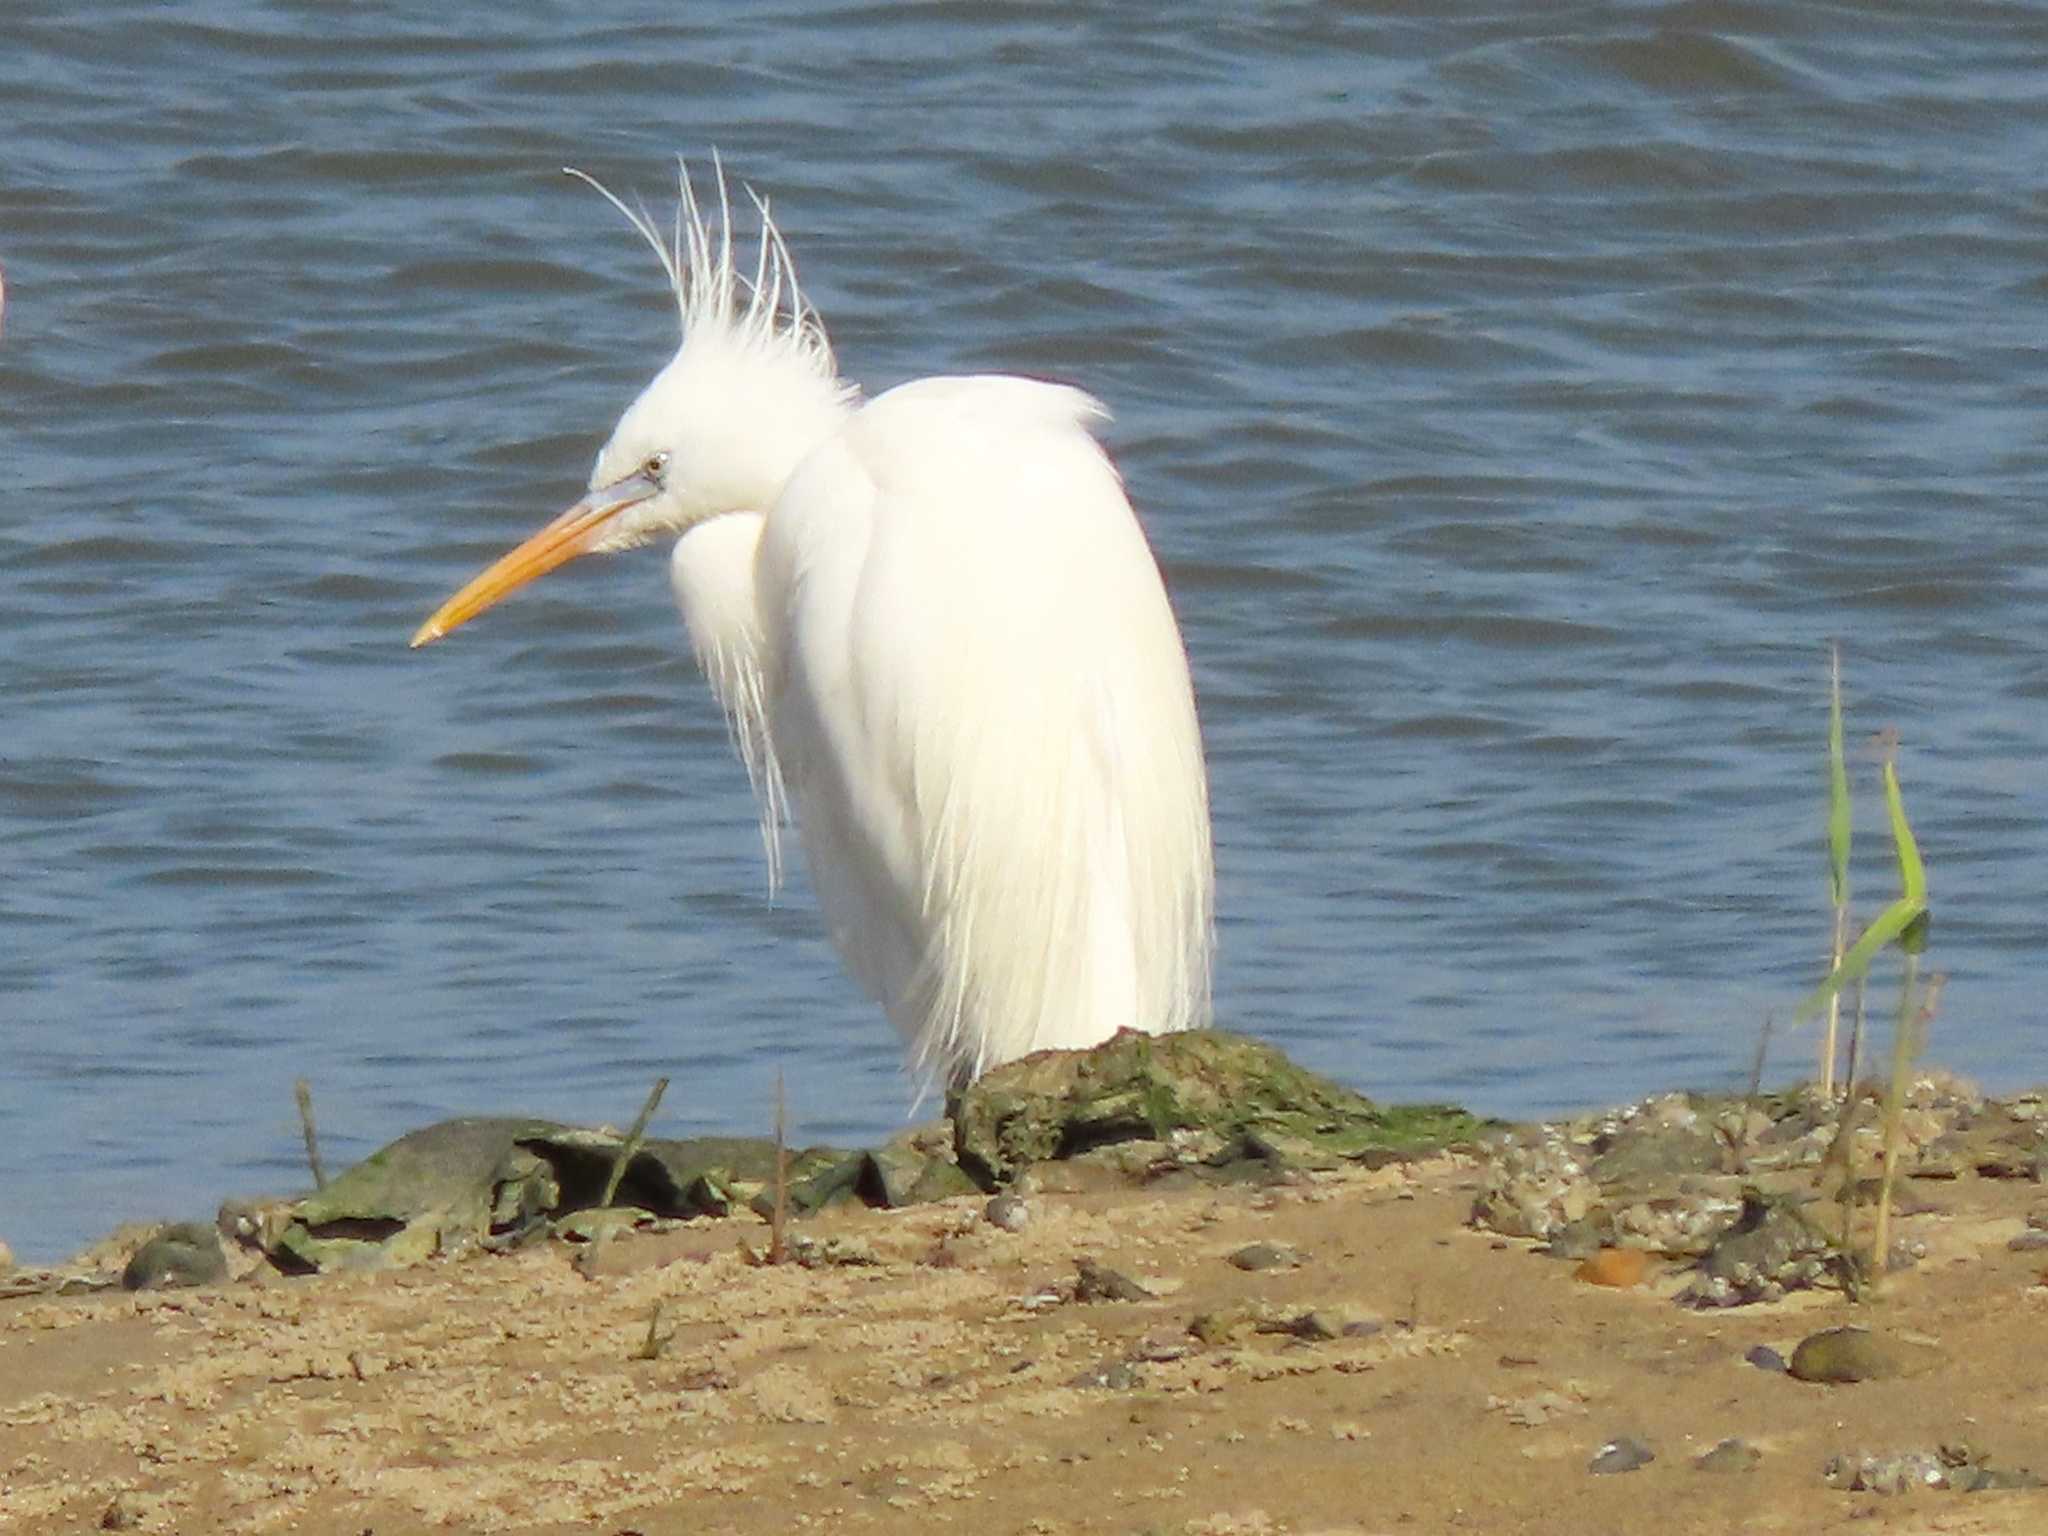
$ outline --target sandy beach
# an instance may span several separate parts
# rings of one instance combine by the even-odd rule
[[[622,1234],[599,1246],[553,1241],[373,1274],[289,1278],[244,1257],[228,1283],[190,1290],[28,1296],[0,1303],[0,1527],[8,1530],[726,1532],[850,1529],[992,1533],[2038,1531],[2048,1522],[2048,1491],[1925,1487],[2048,1466],[2048,1408],[2039,1373],[2048,1331],[2048,1253],[2028,1245],[2029,1220],[2048,1210],[2033,1180],[1951,1169],[1908,1182],[1895,1234],[1918,1258],[1862,1302],[1828,1285],[1737,1308],[1680,1305],[1689,1265],[1651,1253],[1640,1285],[1594,1285],[1579,1264],[1471,1224],[1487,1160],[1468,1150],[1239,1186],[1174,1174],[1137,1189],[1091,1189],[1049,1164],[1009,1206],[970,1195],[899,1211],[834,1210],[800,1224],[802,1263],[762,1264],[768,1229],[753,1213]],[[1778,1369],[1803,1337],[1843,1324],[1872,1330],[1901,1354],[1891,1378],[1822,1385]],[[1918,1484],[1914,1491],[1855,1490],[1854,1458],[1869,1455]]]

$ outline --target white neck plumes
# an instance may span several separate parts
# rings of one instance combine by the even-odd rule
[[[763,519],[802,457],[844,423],[858,392],[839,379],[827,333],[801,291],[791,256],[764,200],[747,190],[761,226],[750,273],[736,263],[731,199],[723,170],[714,163],[716,210],[701,201],[680,161],[678,203],[668,232],[586,174],[572,170],[623,214],[658,257],[674,297],[682,336],[676,355],[624,414],[593,468],[592,487],[608,484],[660,455],[665,465],[663,493],[623,516],[599,548],[620,550],[667,533],[680,535],[672,559],[672,585],[699,663],[722,708],[758,799],[771,891],[781,880],[779,827],[787,815],[787,795],[769,724],[770,640],[760,620],[752,566]]]

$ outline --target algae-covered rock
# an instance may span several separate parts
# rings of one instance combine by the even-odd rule
[[[1945,1357],[1937,1346],[1854,1327],[1836,1327],[1809,1335],[1796,1348],[1789,1364],[1789,1375],[1801,1381],[1824,1384],[1846,1384],[1919,1375],[1937,1367]]]
[[[552,1232],[567,1217],[599,1206],[624,1143],[618,1134],[534,1119],[470,1118],[446,1121],[403,1136],[289,1208],[263,1239],[273,1259],[288,1270],[397,1267],[478,1246],[503,1247]],[[775,1143],[754,1137],[642,1141],[626,1165],[611,1203],[641,1213],[628,1220],[726,1214],[773,1182]],[[794,1186],[844,1162],[847,1154],[820,1148],[790,1154],[790,1177]],[[592,1223],[585,1221],[571,1235],[588,1236]]]
[[[1126,1030],[1092,1051],[1043,1051],[993,1070],[967,1089],[952,1105],[959,1165],[990,1189],[1008,1181],[1031,1164],[1122,1142],[1212,1138],[1219,1157],[1255,1156],[1305,1167],[1326,1167],[1375,1157],[1420,1154],[1474,1136],[1482,1126],[1464,1111],[1436,1106],[1381,1108],[1349,1089],[1294,1064],[1274,1047],[1212,1029],[1154,1037]]]
[[[508,1118],[466,1118],[442,1122],[405,1135],[354,1166],[296,1204],[272,1236],[271,1257],[285,1267],[306,1270],[395,1267],[475,1245],[490,1233],[494,1212],[506,1203],[499,1184],[501,1167],[522,1185],[533,1169],[518,1167],[519,1140],[568,1129],[550,1121]]]
[[[873,1150],[811,1158],[791,1168],[787,1194],[791,1211],[805,1215],[832,1205],[853,1201],[873,1207],[896,1209],[981,1191],[950,1157],[918,1145],[914,1138],[899,1138]],[[773,1207],[772,1187],[755,1194],[751,1206],[765,1216]]]

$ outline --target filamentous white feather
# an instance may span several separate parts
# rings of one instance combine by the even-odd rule
[[[1107,414],[1080,390],[1014,377],[933,378],[901,386],[865,404],[838,377],[830,346],[764,200],[752,198],[761,232],[750,271],[736,267],[731,199],[717,166],[715,213],[697,198],[686,170],[670,234],[599,186],[657,253],[675,297],[683,338],[675,357],[626,413],[595,467],[593,487],[642,469],[661,489],[623,513],[595,548],[616,548],[673,530],[672,586],[696,655],[724,712],[760,805],[771,883],[781,872],[777,824],[793,808],[823,917],[851,973],[890,1015],[917,1070],[957,1083],[1037,1049],[1094,1045],[1124,1027],[1160,1033],[1209,1020],[1214,886],[1206,779],[1186,656],[1161,577],[1116,472],[1089,430]]]

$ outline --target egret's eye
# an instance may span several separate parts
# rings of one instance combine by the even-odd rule
[[[659,451],[650,456],[644,463],[641,471],[648,479],[658,482],[663,478],[671,456],[667,451]]]

